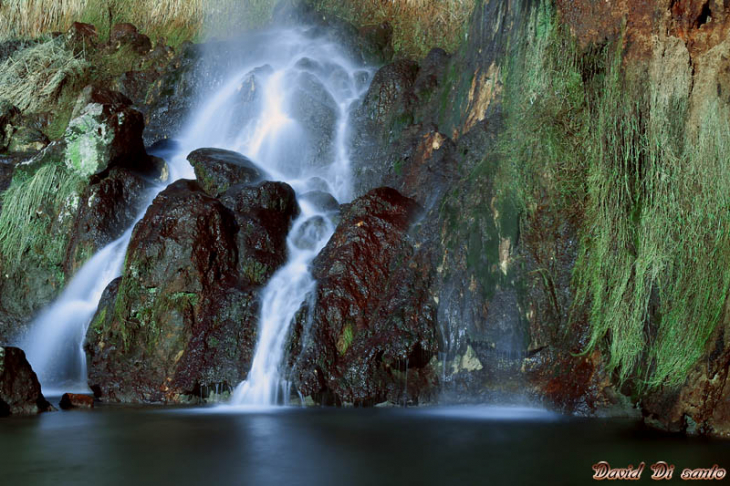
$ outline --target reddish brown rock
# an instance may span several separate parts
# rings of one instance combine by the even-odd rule
[[[89,365],[89,383],[103,401],[174,403],[198,398],[205,390],[219,385],[224,389],[231,389],[244,378],[249,369],[255,343],[258,315],[258,290],[285,259],[285,237],[297,209],[293,190],[285,184],[269,182],[250,187],[236,187],[227,193],[224,203],[206,194],[195,181],[179,180],[160,193],[136,227],[129,246],[123,276],[111,283],[105,291],[88,331],[86,348]]]
[[[59,405],[62,409],[67,410],[77,408],[89,409],[94,407],[94,399],[92,396],[80,394],[69,393],[65,393],[60,400]]]
[[[378,188],[356,200],[343,210],[342,220],[326,247],[314,261],[313,273],[318,282],[317,293],[310,316],[301,316],[297,333],[306,339],[296,363],[298,386],[302,394],[324,403],[373,405],[384,401],[418,403],[428,401],[437,381],[429,362],[437,352],[434,324],[434,313],[422,291],[428,286],[419,281],[420,268],[412,259],[413,249],[406,236],[411,223],[420,209],[416,203],[390,188]]]

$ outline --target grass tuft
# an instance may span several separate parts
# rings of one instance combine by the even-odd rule
[[[45,41],[17,52],[0,65],[0,97],[9,100],[23,112],[36,112],[54,103],[58,98],[64,86],[82,75],[88,67],[88,63],[84,60],[75,56],[71,51],[66,48],[62,38]]]
[[[365,0],[344,2],[336,0],[308,0],[315,8],[325,13],[338,16],[359,27],[389,22],[393,28],[393,46],[396,56],[418,59],[424,57],[433,47],[440,47],[453,53],[464,39],[470,16],[476,4],[476,0]]]
[[[37,250],[49,261],[58,263],[63,261],[67,239],[65,235],[53,235],[54,222],[56,218],[64,218],[67,208],[78,203],[78,192],[82,182],[79,178],[65,168],[54,163],[43,165],[32,177],[24,179],[18,176],[14,177],[10,187],[2,194],[3,204],[0,214],[0,254],[10,268],[16,268],[27,255],[29,251]]]

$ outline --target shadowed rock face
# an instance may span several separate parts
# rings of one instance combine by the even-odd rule
[[[419,289],[417,275],[407,263],[414,252],[406,234],[419,209],[418,204],[389,188],[379,188],[372,191],[344,207],[341,222],[330,241],[314,262],[313,274],[318,282],[317,292],[309,312],[301,313],[295,334],[302,337],[300,343],[294,342],[295,354],[299,347],[304,347],[296,363],[295,374],[300,392],[325,403],[354,403],[370,405],[386,401],[416,403],[429,400],[435,380],[428,362],[436,352],[433,312],[415,294]]]
[[[180,402],[200,393],[201,387],[218,384],[231,388],[244,378],[249,368],[255,343],[258,314],[257,291],[285,260],[286,234],[298,210],[292,189],[287,184],[268,182],[255,186],[236,186],[227,193],[223,202],[206,194],[196,182],[180,180],[174,183],[159,195],[135,229],[128,251],[123,277],[113,282],[107,289],[87,335],[90,383],[102,400],[133,402]]]
[[[30,415],[53,410],[52,406],[47,402],[41,392],[41,388],[35,373],[26,359],[25,354],[21,349],[13,347],[0,347],[0,417],[11,415]]]
[[[140,175],[123,168],[113,168],[106,177],[94,182],[87,187],[82,195],[71,238],[67,251],[66,272],[71,276],[94,253],[121,236],[140,214],[148,200],[147,191],[151,190],[151,184]]]

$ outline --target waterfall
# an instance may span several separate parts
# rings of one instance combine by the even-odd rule
[[[286,182],[294,188],[301,210],[290,231],[287,242],[288,260],[273,276],[260,295],[261,311],[257,346],[248,379],[237,387],[232,400],[234,404],[272,405],[286,400],[281,375],[284,358],[284,346],[292,319],[315,286],[309,266],[334,232],[333,214],[311,202],[312,194],[328,193],[341,204],[351,199],[351,175],[347,144],[349,110],[365,94],[373,71],[350,60],[339,45],[305,28],[270,29],[225,45],[236,54],[237,65],[214,92],[201,96],[202,101],[191,117],[179,139],[179,146],[168,159],[172,180],[195,177],[186,157],[193,149],[211,147],[237,151],[247,156],[274,180]],[[131,227],[120,238],[103,248],[82,267],[59,298],[38,316],[21,344],[38,375],[45,392],[49,389],[62,392],[87,390],[84,338],[105,286],[121,274],[125,253],[133,232]],[[149,195],[149,204],[164,187],[157,187]]]

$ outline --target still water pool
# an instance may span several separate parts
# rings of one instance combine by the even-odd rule
[[[669,483],[685,483],[678,476],[683,468],[712,467],[713,463],[730,469],[730,442],[673,437],[648,430],[631,420],[590,420],[560,417],[536,409],[467,407],[407,409],[288,409],[235,411],[223,409],[165,409],[146,407],[99,406],[95,410],[47,413],[37,417],[1,419],[0,424],[0,484],[7,485],[321,485],[569,485],[594,484],[592,464],[607,460],[614,468],[647,463],[640,483],[651,483],[649,465],[660,460],[677,466],[675,476]]]

